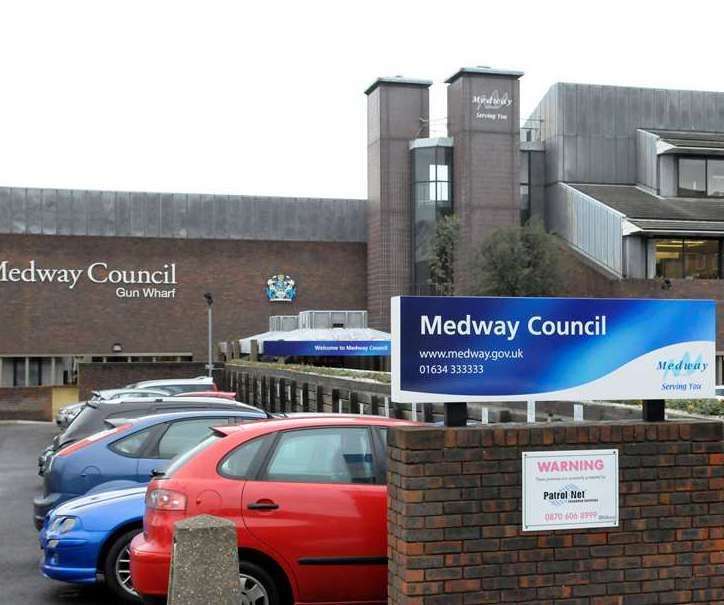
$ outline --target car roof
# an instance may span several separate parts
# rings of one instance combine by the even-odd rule
[[[116,388],[114,389],[110,389],[96,390],[92,391],[93,394],[106,395],[114,395],[118,393],[131,393],[129,394],[138,393],[157,393],[161,396],[168,395],[171,393],[160,388],[158,389],[151,389],[129,388]]]
[[[362,427],[369,426],[391,427],[402,426],[424,426],[423,423],[407,420],[390,418],[382,416],[345,414],[302,414],[286,417],[276,417],[260,423],[219,427],[217,431],[227,436],[242,435],[259,435],[284,430],[307,428],[319,428],[339,426],[358,426]]]
[[[177,404],[181,403],[198,404],[200,403],[212,405],[220,404],[235,405],[250,405],[245,403],[225,399],[221,397],[197,396],[190,395],[184,396],[171,396],[171,395],[155,397],[125,397],[115,400],[99,400],[91,402],[95,405],[102,405],[117,406],[125,404],[134,404],[141,403],[151,405],[155,403],[162,403]]]
[[[173,395],[174,399],[189,397],[202,397],[223,398],[224,395],[236,395],[236,392],[232,391],[222,391],[220,390],[214,391],[208,390],[210,391],[204,391],[184,392],[177,394]]]
[[[204,418],[217,416],[222,417],[227,417],[232,416],[236,417],[257,418],[264,421],[267,418],[263,411],[254,409],[238,409],[240,410],[228,409],[223,410],[217,409],[210,409],[208,410],[193,410],[150,415],[128,419],[118,418],[106,421],[114,426],[118,426],[122,424],[129,423],[133,424],[134,428],[149,425],[161,424],[161,423],[174,420],[188,418]]]
[[[209,383],[209,384],[213,383],[213,378],[206,376],[200,376],[193,378],[165,379],[141,381],[134,384],[133,388],[146,387],[169,385],[202,384]]]

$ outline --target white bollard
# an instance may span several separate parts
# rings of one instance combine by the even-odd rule
[[[574,417],[574,421],[578,422],[582,422],[584,420],[584,416],[583,405],[581,404],[575,404],[573,405]]]
[[[529,400],[527,403],[527,423],[536,423],[536,402],[533,400]]]
[[[417,403],[412,403],[411,406],[411,411],[412,419],[413,421],[417,421],[418,417],[417,408]]]
[[[487,407],[481,407],[481,422],[484,424],[489,424],[489,411]]]
[[[389,398],[385,397],[385,416],[389,418],[390,414],[390,405]]]

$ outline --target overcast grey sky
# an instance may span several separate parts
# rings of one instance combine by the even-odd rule
[[[209,0],[0,0],[0,185],[330,197],[365,197],[365,87],[381,74],[433,79],[431,118],[444,118],[445,87],[441,82],[461,66],[486,65],[523,70],[521,115],[526,115],[553,82],[564,81],[715,90],[724,90],[721,43],[724,3],[710,0],[504,1],[499,2],[400,0],[262,2]]]

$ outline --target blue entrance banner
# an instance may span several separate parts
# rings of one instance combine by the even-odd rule
[[[284,357],[301,356],[312,356],[316,357],[333,356],[390,356],[390,341],[386,340],[358,341],[335,341],[265,341],[263,345],[263,355]]]
[[[401,402],[436,402],[508,400],[681,399],[714,397],[715,373],[716,306],[714,301],[695,300],[447,297],[404,297],[392,298],[392,399]]]

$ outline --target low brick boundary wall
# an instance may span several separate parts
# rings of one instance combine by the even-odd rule
[[[48,421],[53,419],[52,399],[53,395],[53,387],[47,386],[40,386],[36,387],[16,387],[0,388],[0,420],[23,420]]]
[[[97,390],[121,388],[127,384],[148,380],[155,380],[171,378],[193,378],[207,374],[206,364],[202,362],[108,362],[104,363],[83,363],[79,365],[78,379],[79,397],[81,401],[88,400],[92,391]]]
[[[277,413],[291,412],[358,413],[384,415],[386,408],[392,417],[409,417],[409,405],[406,413],[402,408],[389,402],[390,385],[386,384],[351,378],[328,376],[275,368],[261,365],[251,366],[228,364],[225,368],[221,385],[227,390],[236,391],[240,401]]]
[[[389,604],[443,604],[548,603],[560,605],[639,605],[673,603],[724,603],[724,457],[722,445],[722,421],[665,422],[661,423],[634,422],[453,428],[397,428],[389,431],[388,510]],[[521,452],[595,448],[619,450],[620,526],[615,528],[521,532]]]

